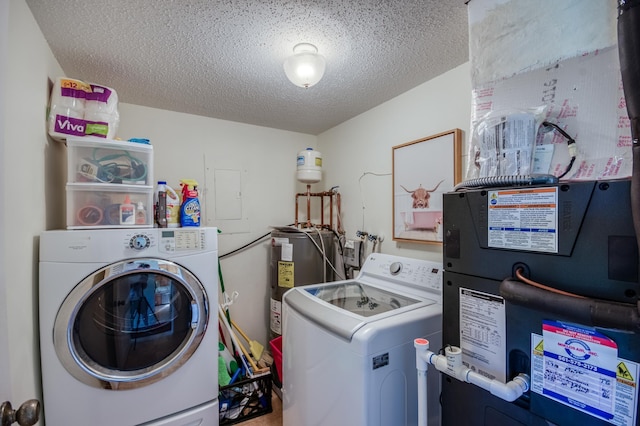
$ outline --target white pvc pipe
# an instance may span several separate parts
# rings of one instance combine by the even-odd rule
[[[426,339],[419,338],[414,340],[414,346],[416,349],[416,363],[418,387],[418,426],[427,426],[428,417],[427,388],[427,374],[428,364],[425,359],[419,355],[428,351],[429,345],[429,341]]]
[[[425,339],[414,339],[414,345],[416,352],[416,367],[418,371],[418,426],[427,426],[426,411],[427,400],[426,377],[427,364],[433,364],[437,370],[461,381],[473,384],[487,390],[493,395],[508,402],[513,402],[530,389],[530,379],[527,374],[521,373],[512,380],[506,383],[494,379],[490,379],[464,366],[461,361],[462,351],[457,347],[450,346],[445,349],[445,355],[438,355],[428,350],[429,342]],[[424,418],[420,417],[424,409]],[[425,372],[422,380],[421,372]]]

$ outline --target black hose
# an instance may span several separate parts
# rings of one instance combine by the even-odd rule
[[[640,0],[618,0],[618,17],[617,28],[620,68],[627,111],[630,120],[632,143],[631,209],[636,237],[640,236],[640,81],[638,77],[640,70]],[[638,243],[640,253],[640,237]]]
[[[507,302],[534,310],[538,310],[569,319],[574,322],[589,326],[604,328],[611,328],[640,333],[640,319],[639,306],[635,305],[588,298],[579,298],[556,293],[529,285],[514,279],[510,278],[502,281],[500,285],[500,294]]]

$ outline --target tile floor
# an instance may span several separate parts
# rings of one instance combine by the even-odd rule
[[[244,426],[282,426],[283,422],[282,413],[282,402],[275,392],[272,392],[272,406],[273,412],[238,424]]]

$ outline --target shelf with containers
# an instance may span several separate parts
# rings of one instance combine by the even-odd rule
[[[68,138],[67,143],[67,179],[66,192],[67,198],[66,207],[67,229],[115,228],[154,227],[153,184],[153,149],[151,145],[134,142],[108,140],[97,138]]]

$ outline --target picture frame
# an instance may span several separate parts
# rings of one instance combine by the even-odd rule
[[[442,244],[442,220],[443,208],[442,195],[453,190],[456,184],[460,183],[462,178],[462,130],[454,129],[392,147],[393,166],[392,171],[393,241],[432,244]]]

